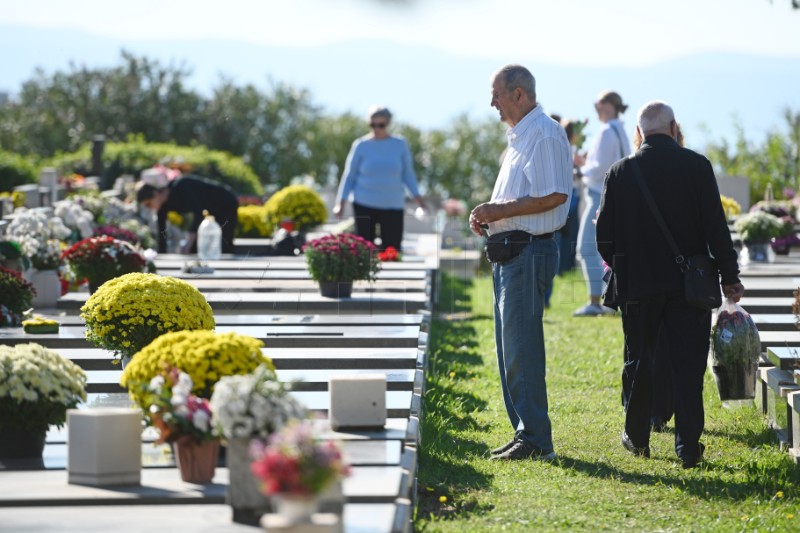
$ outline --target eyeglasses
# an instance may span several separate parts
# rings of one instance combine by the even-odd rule
[[[384,129],[387,127],[387,123],[370,123],[370,127],[374,129]]]

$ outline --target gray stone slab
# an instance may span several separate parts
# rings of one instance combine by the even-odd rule
[[[176,468],[143,468],[141,486],[93,487],[68,484],[66,470],[10,471],[2,473],[3,483],[0,483],[0,507],[128,505],[162,505],[223,503],[228,481],[228,468],[218,467],[211,484],[198,485],[182,482]],[[351,476],[343,481],[343,492],[348,503],[393,503],[400,495],[402,469],[398,466],[356,466],[351,469]]]
[[[745,293],[747,297],[792,297],[794,292],[800,287],[800,277],[760,277],[756,276],[750,277],[744,276],[740,276],[741,281],[745,287]]]
[[[768,359],[777,369],[789,371],[796,369],[800,369],[800,349],[792,347],[775,346],[771,346],[766,349]]]
[[[387,390],[413,390],[416,378],[416,371],[412,369],[402,369],[388,370],[374,368],[376,369],[319,369],[277,370],[278,379],[283,382],[291,383],[292,389],[299,391],[326,391],[331,377],[350,375],[382,373],[387,376]],[[87,393],[109,393],[126,391],[119,384],[122,370],[108,370],[104,371],[87,371]]]
[[[341,441],[341,447],[344,457],[348,464],[355,466],[388,466],[400,464],[402,441],[398,440],[362,440]],[[157,445],[153,443],[152,439],[142,443],[142,468],[162,467],[160,468],[175,467],[175,462],[169,446],[165,444]],[[65,469],[67,465],[67,444],[63,442],[48,442],[45,447],[43,455],[43,468],[51,470]],[[13,465],[13,462],[5,461],[6,466]]]
[[[740,276],[745,277],[783,277],[796,278],[800,277],[800,262],[796,257],[788,259],[782,258],[774,263],[758,263],[750,264],[741,268]]]
[[[794,330],[796,331],[760,331],[759,334],[760,335],[762,351],[767,351],[768,348],[777,346],[778,347],[800,347],[800,331]]]
[[[319,348],[300,347],[296,348],[263,348],[262,352],[271,358],[277,370],[322,369],[410,369],[415,368],[420,357],[420,350],[413,348]],[[56,350],[63,356],[71,360],[86,370],[114,370],[120,367],[113,365],[110,352],[96,348],[60,348]]]
[[[781,297],[777,298],[763,297],[751,297],[746,293],[739,303],[749,314],[791,314],[792,310],[792,305],[794,301],[794,297]]]
[[[236,293],[210,293],[205,296],[215,314],[271,313],[282,314],[337,314],[370,315],[378,313],[417,313],[430,307],[429,297],[423,293],[354,292],[352,298],[333,299],[323,297],[317,293],[294,293],[286,292],[270,293],[238,292]],[[88,293],[69,293],[61,298],[58,303],[58,309],[77,314],[88,297]]]
[[[311,325],[299,325],[291,327],[259,326],[226,326],[222,325],[215,328],[218,333],[236,333],[260,339],[264,342],[265,346],[274,348],[285,347],[415,347],[419,345],[420,327],[403,325],[322,327]],[[33,342],[52,348],[72,348],[91,347],[92,345],[85,337],[85,327],[62,325],[57,334],[27,334],[20,328],[0,328],[0,342],[11,345],[22,343]]]
[[[368,316],[336,315],[283,315],[261,314],[215,315],[216,326],[274,326],[278,327],[313,326],[328,327],[351,326],[392,326],[401,325],[412,326],[425,324],[429,321],[430,313],[423,315],[419,314],[377,315]],[[62,325],[83,325],[84,321],[77,315],[59,315],[53,312],[49,317],[57,320]]]
[[[782,314],[753,314],[751,317],[756,325],[760,332],[765,331],[797,331],[796,318],[794,315]]]
[[[88,514],[86,507],[48,507],[46,512],[33,512],[27,507],[0,509],[0,522],[4,531],[51,533],[70,531],[86,533],[140,533],[144,531],[211,533],[252,533],[260,530],[253,527],[232,522],[231,506],[220,504],[200,504],[188,506],[162,505],[150,505],[145,510],[136,506],[113,505],[93,507]],[[346,533],[391,533],[396,507],[392,503],[376,504],[348,504],[344,506],[343,521]]]
[[[222,270],[267,270],[271,269],[282,270],[307,270],[307,263],[303,257],[255,257],[238,256],[234,259],[225,259],[207,262],[215,271]],[[435,258],[425,258],[405,255],[403,261],[381,263],[381,270],[427,270],[437,268]],[[157,256],[155,263],[157,270],[181,270],[187,262],[193,262],[197,260],[197,256],[170,256],[165,254]]]
[[[127,393],[88,393],[86,402],[78,405],[79,409],[106,407],[135,407]],[[387,418],[401,418],[410,416],[413,396],[413,391],[386,391],[386,398]],[[327,391],[293,391],[289,393],[313,413],[326,415],[329,408],[329,395]]]
[[[316,293],[320,291],[319,284],[310,279],[304,280],[279,280],[258,278],[254,279],[202,279],[184,278],[188,283],[204,293],[227,292],[291,292]],[[425,280],[382,280],[374,282],[358,281],[353,284],[353,291],[366,293],[385,292],[390,293],[425,292],[429,285]]]
[[[218,270],[212,273],[184,273],[180,269],[165,268],[157,270],[160,275],[175,277],[189,281],[194,280],[269,280],[273,281],[290,280],[311,280],[310,274],[307,269],[282,269],[270,268],[264,269]],[[377,273],[377,282],[390,281],[427,281],[431,277],[427,271],[418,269],[409,270],[383,269]]]

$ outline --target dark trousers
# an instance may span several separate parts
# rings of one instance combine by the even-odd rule
[[[680,293],[670,293],[647,297],[636,301],[629,301],[622,307],[622,318],[625,341],[625,359],[623,375],[623,402],[626,408],[625,430],[636,447],[643,447],[649,445],[650,429],[650,419],[653,412],[654,382],[654,371],[659,344],[665,350],[664,354],[672,382],[675,419],[675,449],[678,457],[699,456],[699,439],[704,429],[704,413],[702,393],[709,343],[711,313],[688,305]]]
[[[663,423],[667,423],[674,414],[674,405],[669,355],[669,351],[666,339],[659,335],[655,351],[654,363],[652,367],[653,373],[653,400],[651,412],[651,423],[657,418]],[[623,385],[622,396],[622,405],[626,408],[626,402],[630,394],[630,381],[626,379],[626,374],[623,369],[622,381]]]
[[[356,234],[374,243],[376,236],[376,228],[380,226],[381,245],[379,249],[384,251],[387,247],[391,246],[400,252],[403,232],[404,214],[403,209],[378,209],[353,203],[353,207],[356,227]]]

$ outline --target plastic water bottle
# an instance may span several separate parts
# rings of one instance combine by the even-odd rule
[[[222,245],[222,230],[219,224],[215,221],[215,217],[204,211],[204,219],[199,226],[197,236],[197,246],[199,259],[202,261],[216,260],[220,258]]]

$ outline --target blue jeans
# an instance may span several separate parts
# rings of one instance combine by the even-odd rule
[[[549,417],[545,377],[545,348],[542,319],[544,310],[544,295],[553,282],[558,262],[558,248],[554,239],[545,239],[532,242],[515,258],[504,264],[495,264],[493,268],[495,333],[500,379],[506,410],[517,436],[545,453],[553,452],[551,425]]]
[[[596,217],[596,212],[600,207],[601,192],[592,190],[586,187],[584,191],[585,208],[581,220],[578,238],[580,248],[579,252],[583,271],[588,287],[590,296],[599,297],[602,293],[602,280],[603,274],[602,259],[597,249],[596,234],[596,227],[593,221]]]

